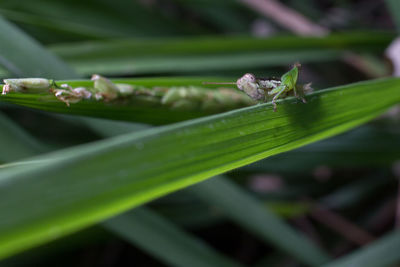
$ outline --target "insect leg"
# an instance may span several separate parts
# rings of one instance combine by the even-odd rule
[[[267,95],[274,95],[278,93],[282,90],[282,87],[285,91],[287,87],[288,86],[282,85],[276,87],[267,93],[269,94]]]
[[[282,93],[285,92],[286,88],[286,86],[281,86],[275,89],[275,90],[281,87],[282,87],[273,98],[272,101],[272,103],[274,107],[274,112],[276,112],[276,110],[277,106],[275,102]]]
[[[293,85],[294,96],[297,97],[298,97],[297,88],[295,82]]]

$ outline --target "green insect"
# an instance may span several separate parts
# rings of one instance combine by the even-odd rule
[[[303,95],[312,91],[311,84],[302,85],[298,85],[297,83],[300,65],[301,64],[296,63],[291,70],[282,75],[281,80],[275,79],[256,78],[252,73],[248,73],[239,78],[236,83],[207,83],[210,84],[236,84],[239,90],[243,91],[250,97],[254,100],[261,102],[266,102],[271,101],[274,107],[275,112],[277,107],[276,102],[279,98],[284,98],[293,95],[298,98],[302,100],[303,103],[307,103]]]

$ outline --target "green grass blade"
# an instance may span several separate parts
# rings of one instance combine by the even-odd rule
[[[327,261],[328,257],[324,252],[310,242],[303,236],[299,234],[273,213],[268,210],[265,205],[255,199],[249,194],[223,177],[216,177],[211,180],[201,183],[187,189],[184,193],[190,195],[194,194],[211,206],[216,207],[239,225],[261,237],[268,243],[285,251],[301,262],[311,266],[317,266]],[[112,133],[115,135],[119,133],[123,133],[136,128],[132,124],[128,125],[125,123],[121,126],[119,122],[112,122],[94,119],[88,119],[87,122],[98,132],[102,135],[109,136],[110,132],[109,128],[115,129]],[[135,234],[130,234],[129,230],[121,230],[122,236],[126,231],[129,239],[135,238]],[[128,223],[130,219],[128,215],[121,215],[121,220]],[[143,243],[147,243],[147,238],[142,238]],[[289,208],[293,208],[293,203],[291,203]],[[193,203],[188,204],[193,208]],[[136,221],[136,216],[131,219]],[[153,244],[149,244],[145,246],[151,246]],[[132,215],[137,214],[133,211]],[[117,225],[114,229],[118,229]]]
[[[358,250],[354,252],[347,256],[338,259],[324,266],[329,267],[351,267],[355,266],[372,267],[379,267],[394,266],[400,263],[400,255],[399,251],[400,245],[400,231],[396,230],[388,234],[382,238],[365,247]]]
[[[53,79],[64,79],[76,77],[76,75],[71,68],[52,54],[41,47],[41,45],[20,30],[15,26],[0,17],[0,32],[4,38],[0,43],[0,51],[2,51],[0,58],[0,64],[2,65],[12,73],[17,76],[45,77]]]
[[[400,32],[400,2],[396,0],[385,0],[388,10],[392,16],[393,21],[395,24],[397,28],[398,32]]]
[[[10,94],[0,96],[0,101],[16,104],[32,108],[46,111],[76,115],[90,116],[109,119],[131,121],[158,125],[167,124],[184,120],[201,117],[216,112],[215,110],[208,111],[195,109],[186,111],[170,109],[160,104],[159,101],[155,103],[144,104],[134,97],[125,103],[105,103],[100,101],[90,100],[84,100],[74,104],[69,107],[62,102],[58,100],[51,94],[10,93]],[[202,86],[203,81],[215,81],[215,78],[162,78],[120,79],[115,79],[114,82],[120,82],[139,86],[156,87],[197,86]],[[366,87],[365,91],[374,90],[381,90],[380,86],[397,86],[398,80],[377,80],[363,83],[355,84],[359,91],[351,97],[360,98],[364,93],[362,88]],[[87,81],[67,81],[72,87],[84,86],[92,86],[93,82]],[[318,102],[312,104],[308,104],[304,107],[309,107],[318,108]],[[234,106],[228,106],[223,109],[230,109]],[[342,89],[347,87],[338,87]],[[384,95],[380,98],[386,98]],[[298,119],[302,121],[303,117]],[[57,82],[62,83],[63,81]]]
[[[201,183],[189,188],[184,193],[190,195],[194,194],[204,201],[211,205],[216,207],[234,221],[245,228],[263,238],[266,242],[283,250],[290,254],[301,262],[311,266],[317,266],[327,261],[328,257],[324,252],[310,242],[303,236],[299,234],[277,216],[269,211],[266,207],[244,191],[223,177],[216,177],[211,180]],[[102,135],[110,136],[110,128],[115,129],[112,134],[124,133],[131,129],[135,129],[135,126],[125,123],[121,126],[119,122],[109,122],[102,120],[90,119],[86,121],[98,132]],[[129,222],[129,216],[125,216],[122,220]],[[293,209],[293,202],[289,205]],[[193,207],[193,203],[190,203],[189,206]],[[128,239],[130,234],[128,230]],[[147,239],[143,238],[145,243]],[[122,233],[126,231],[122,230]]]
[[[302,104],[293,99],[287,99],[279,102],[278,111],[274,113],[270,104],[264,104],[168,126],[146,130],[60,151],[34,158],[35,164],[23,164],[17,167],[4,168],[0,169],[0,214],[8,214],[0,223],[0,257],[5,257],[27,248],[56,238],[114,215],[158,197],[230,170],[278,153],[290,150],[298,147],[339,133],[361,124],[384,112],[387,108],[400,101],[400,79],[391,78],[354,84],[317,92],[309,96],[307,104]]]
[[[0,155],[0,162],[7,162],[21,159],[22,158],[30,157],[35,155],[46,150],[39,142],[15,124],[8,118],[4,115],[0,113],[0,148],[1,146]]]
[[[0,101],[16,104],[36,109],[53,112],[96,117],[109,119],[131,121],[161,125],[204,116],[217,112],[215,111],[193,110],[179,110],[169,109],[161,105],[160,101],[144,103],[134,97],[130,98],[128,102],[122,103],[106,103],[99,101],[92,100],[88,101],[83,101],[73,104],[69,107],[64,103],[60,101],[52,94],[38,94],[16,93],[11,93],[6,95],[0,95]],[[219,81],[216,78],[202,77],[198,78],[157,78],[113,79],[114,82],[120,82],[137,86],[154,87],[164,87],[193,86],[202,87],[204,81]],[[89,80],[67,82],[74,87],[88,87],[93,86],[93,82]],[[234,105],[229,104],[224,110],[234,109]],[[248,101],[248,97],[243,94],[243,97]],[[59,81],[56,83],[60,84],[65,81]],[[216,87],[211,85],[208,87]],[[240,92],[236,89],[235,92]]]
[[[5,18],[14,22],[40,27],[47,28],[54,32],[58,32],[64,35],[68,35],[70,34],[76,37],[91,39],[99,39],[115,37],[121,37],[120,35],[116,35],[112,31],[99,27],[94,27],[90,25],[79,24],[73,21],[67,21],[58,17],[48,17],[40,15],[36,15],[31,13],[4,9],[0,9],[0,14],[5,17]]]
[[[117,121],[101,119],[83,117],[79,119],[101,136],[105,138],[109,137],[113,137],[118,135],[130,133],[150,128],[150,126],[143,124],[130,123],[130,122]]]
[[[187,234],[160,216],[148,209],[142,208],[137,208],[130,212],[111,219],[103,223],[107,228],[118,234],[125,239],[133,243],[172,266],[180,266],[184,267],[189,266],[199,267],[216,266],[240,266],[239,264],[217,253],[206,244],[201,241]]]
[[[300,261],[310,266],[319,266],[323,263],[327,262],[329,258],[325,253],[312,243],[304,236],[297,232],[282,221],[276,215],[272,213],[263,205],[251,196],[243,191],[242,189],[223,177],[219,177],[199,184],[189,189],[194,194],[211,205],[216,207],[234,221],[259,237],[284,251]]]
[[[81,74],[88,75],[95,73],[111,75],[155,73],[182,73],[198,71],[227,70],[274,66],[285,66],[296,61],[303,62],[321,62],[340,58],[349,51],[362,52],[376,52],[381,53],[394,37],[394,34],[353,32],[351,33],[333,34],[323,38],[312,37],[281,36],[269,38],[229,37],[203,37],[179,39],[125,39],[105,41],[97,41],[56,45],[50,46],[50,50],[62,58],[72,66]]]
[[[367,125],[359,128],[347,133],[285,153],[280,154],[259,162],[247,166],[241,169],[250,172],[267,172],[292,173],[307,172],[321,165],[332,167],[356,167],[389,166],[400,157],[400,141],[396,132],[392,132],[373,125]]]
[[[72,40],[88,38],[116,38],[138,36],[142,37],[147,36],[161,36],[182,35],[186,33],[194,34],[199,32],[197,28],[194,24],[189,25],[181,23],[171,16],[165,16],[164,12],[146,7],[141,3],[134,1],[100,1],[88,0],[83,2],[79,1],[55,1],[53,2],[37,0],[34,3],[30,1],[24,1],[17,4],[9,3],[1,5],[0,14],[7,19],[27,28],[29,33],[42,40],[51,43],[68,40]],[[151,23],[143,23],[143,21],[151,21]]]
[[[128,241],[147,251],[156,257],[175,266],[239,266],[237,263],[219,254],[206,244],[197,239],[193,236],[186,233],[165,219],[145,207],[135,209],[133,212],[122,214],[103,223],[106,228],[118,234],[123,238]],[[0,161],[10,161],[34,155],[45,150],[45,147],[27,133],[13,122],[0,113],[0,144],[4,153],[0,153]],[[91,125],[100,133],[104,136],[112,136],[118,134],[139,130],[149,127],[142,125],[135,125],[131,123],[82,118],[89,126]]]

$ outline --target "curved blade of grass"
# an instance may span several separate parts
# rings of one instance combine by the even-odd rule
[[[291,64],[296,61],[305,62],[317,62],[331,60],[340,58],[349,51],[362,52],[382,52],[394,37],[391,33],[373,33],[353,32],[341,34],[333,34],[324,38],[287,36],[280,36],[266,39],[243,37],[209,37],[176,39],[125,39],[62,44],[49,46],[50,50],[70,64],[81,75],[89,75],[96,73],[111,75],[155,73],[181,73],[185,72],[236,69],[240,69]],[[25,77],[33,74],[24,73]],[[24,56],[17,60],[24,60]],[[52,76],[56,78],[61,76]]]
[[[165,219],[145,207],[135,209],[133,212],[126,213],[107,221],[103,224],[106,228],[118,234],[123,238],[130,242],[147,251],[156,257],[175,266],[240,266],[238,264],[215,251],[209,246],[193,236],[186,233]],[[9,161],[35,155],[46,149],[23,130],[0,113],[0,140],[4,154],[0,152],[0,159]],[[93,124],[97,129],[102,128],[101,135],[109,136],[123,132],[132,132],[136,130],[144,129],[145,125],[136,125],[129,123],[92,119],[88,119],[84,121]]]
[[[194,238],[179,229],[147,208],[140,208],[107,221],[103,225],[110,230],[117,233],[122,237],[152,254],[176,266],[188,266],[191,261],[200,264],[199,266],[215,266],[234,265],[231,262]],[[266,237],[267,242],[282,248],[297,257],[303,262],[310,265],[315,265],[326,261],[321,252],[305,241],[283,222],[278,219],[274,214],[270,214],[263,204],[259,204],[237,188],[235,194],[229,191],[229,196],[237,200],[226,207],[219,205],[218,198],[210,194],[215,191],[223,194],[224,189],[234,187],[226,180],[221,181],[221,176],[217,184],[214,179],[204,187],[204,183],[191,188],[187,193],[191,194],[195,192],[201,196],[210,197],[210,204],[217,205],[225,211],[241,214],[243,205],[247,206],[245,214],[251,207],[258,212],[251,215],[256,217],[260,216],[263,224],[256,224],[259,219],[254,222],[246,220],[233,216],[232,219],[245,226],[254,232],[261,232],[261,236]],[[29,154],[16,148],[4,150],[5,154],[0,156],[10,156],[2,160],[12,160],[32,155],[43,150],[36,142],[26,142],[26,133],[12,122],[7,120],[3,124],[2,116],[0,116],[0,124],[2,129],[14,134],[1,137],[0,141],[4,141],[3,147],[7,144],[25,144],[24,148],[29,150]],[[94,119],[85,119],[84,121],[93,126],[101,135],[108,136],[140,130],[148,126],[119,122]],[[191,202],[189,210],[198,212]],[[188,208],[184,211],[187,218]],[[289,237],[292,242],[285,242]],[[206,188],[212,186],[211,192]],[[236,205],[238,200],[242,205]],[[197,223],[200,218],[194,218]],[[163,246],[168,243],[167,249]],[[293,208],[292,202],[289,208]],[[28,140],[33,139],[30,135]],[[210,214],[199,214],[203,216]],[[283,232],[276,229],[285,230]]]
[[[313,244],[304,236],[297,232],[282,221],[277,216],[270,212],[267,208],[237,186],[228,180],[219,177],[199,184],[189,189],[189,190],[204,201],[218,208],[230,218],[251,232],[255,233],[259,237],[276,246],[282,250],[290,254],[301,262],[311,266],[319,266],[323,263],[327,262],[330,257]]]
[[[214,177],[213,179],[196,185],[187,189],[184,194],[195,195],[212,206],[216,207],[226,215],[241,226],[256,234],[268,243],[273,245],[293,256],[301,262],[311,266],[317,266],[328,261],[328,257],[324,252],[307,240],[307,238],[298,233],[277,216],[271,212],[265,205],[258,201],[239,187],[230,182],[227,178],[221,177]],[[128,129],[133,129],[134,126],[118,128],[119,124],[91,119],[86,121],[92,124],[93,128],[102,135],[109,135],[109,128],[117,127],[117,132],[125,133]],[[139,242],[157,253],[158,249],[151,244],[147,244],[147,238],[136,237],[136,230],[129,230],[132,228],[126,228],[118,229],[116,225],[110,229],[118,232],[123,236],[127,235],[128,239],[134,242],[139,238]],[[136,209],[130,216],[121,215],[119,219],[123,225],[129,224],[132,219],[134,224],[141,222],[141,215],[137,216]],[[147,223],[143,223],[138,226],[148,228]],[[193,211],[193,202],[189,204]],[[162,236],[162,232],[156,235]],[[110,225],[106,222],[106,226]]]
[[[380,267],[393,266],[400,263],[400,255],[399,251],[400,245],[400,230],[396,230],[388,234],[382,238],[363,248],[359,249],[347,256],[345,256],[323,266],[330,267],[350,267],[355,266],[376,267]]]
[[[400,141],[397,133],[390,132],[370,125],[361,127],[345,134],[285,153],[283,153],[245,167],[241,170],[252,172],[268,172],[293,173],[306,172],[322,165],[332,167],[377,166],[388,166],[400,157]]]
[[[156,73],[177,73],[200,71],[241,69],[248,68],[273,66],[290,64],[296,61],[303,62],[317,62],[338,59],[349,51],[361,52],[365,51],[374,52],[382,52],[394,37],[394,34],[380,33],[373,34],[362,32],[352,32],[354,33],[333,34],[323,38],[311,37],[281,36],[269,38],[229,37],[207,37],[178,39],[150,39],[146,40],[128,39],[105,41],[97,41],[49,46],[50,50],[62,58],[74,67],[77,72],[84,75],[90,75],[94,73],[109,75]]]
[[[217,253],[206,244],[200,240],[190,236],[160,216],[148,209],[141,208],[137,208],[132,211],[103,222],[106,227],[126,239],[154,255],[172,266],[183,266],[181,267],[192,266],[202,267],[211,266],[241,266],[236,262]]]
[[[201,117],[207,115],[212,114],[212,112],[198,111],[185,111],[169,109],[161,106],[161,103],[150,103],[145,105],[135,102],[134,97],[131,102],[125,104],[117,103],[107,103],[95,101],[83,101],[73,104],[69,107],[64,103],[60,101],[50,94],[37,94],[15,93],[11,93],[6,95],[0,95],[0,101],[16,104],[36,109],[52,112],[80,115],[119,120],[133,121],[158,125],[167,124],[184,120]],[[215,78],[199,78],[156,78],[118,79],[113,79],[114,82],[118,82],[135,85],[150,87],[200,86],[204,87],[203,81],[219,81]],[[65,81],[73,87],[88,86],[93,86],[93,82],[89,80],[83,80],[81,81]],[[58,81],[60,85],[63,81]],[[211,88],[216,86],[210,85]]]
[[[215,205],[229,215],[232,219],[251,231],[261,235],[267,242],[279,247],[308,265],[314,266],[325,262],[327,257],[315,247],[308,242],[303,236],[299,235],[276,216],[268,211],[264,204],[259,203],[246,193],[222,177],[219,177],[218,182],[215,178],[209,182],[203,183],[190,188],[186,193],[191,194],[196,193],[199,197],[204,199],[212,205]],[[117,233],[123,238],[147,251],[156,257],[160,258],[175,266],[187,266],[196,263],[200,266],[238,266],[231,261],[222,256],[192,236],[187,234],[149,209],[143,207],[119,216],[103,223],[106,228]],[[150,126],[121,122],[81,118],[103,136],[113,136],[147,128]],[[25,139],[26,135],[20,135],[25,132],[12,122],[3,123],[0,115],[0,125],[14,134],[5,137],[0,140],[10,144],[22,142],[29,151],[31,156],[43,150],[37,142],[27,143]],[[10,148],[3,156],[10,155],[10,149],[15,157],[3,159],[10,160],[26,157],[26,153]],[[234,197],[235,201],[228,203],[221,202],[224,197],[230,199]],[[191,202],[189,210],[198,213],[199,209],[194,207]],[[295,209],[295,203],[290,203],[289,209]],[[243,216],[251,209],[251,217]],[[194,218],[192,213],[191,218],[198,222],[199,218]],[[209,214],[201,214],[195,216],[209,216]],[[184,212],[187,218],[188,208]],[[252,217],[258,220],[248,220]]]
[[[66,60],[92,60],[96,58],[112,58],[124,56],[130,56],[167,55],[187,55],[191,54],[196,55],[218,54],[271,51],[281,51],[282,49],[290,51],[302,49],[308,51],[320,48],[327,49],[348,49],[363,50],[377,52],[384,50],[386,45],[390,43],[395,37],[394,33],[374,32],[352,32],[348,33],[332,34],[323,38],[317,37],[280,36],[268,38],[234,37],[207,37],[163,39],[126,39],[102,41],[94,41],[78,43],[64,44],[60,44],[49,46],[50,50]]]
[[[109,217],[160,196],[230,170],[278,153],[284,152],[347,130],[380,114],[392,105],[400,101],[400,79],[387,79],[364,82],[317,92],[309,96],[307,104],[302,104],[290,98],[279,102],[278,112],[274,113],[270,104],[265,104],[233,111],[191,121],[120,136],[91,144],[76,147],[33,158],[31,164],[22,164],[17,167],[1,168],[0,173],[0,214],[8,214],[0,222],[0,257],[5,257],[32,246],[53,239]]]
[[[76,77],[76,75],[72,69],[58,58],[41,47],[40,44],[21,31],[15,26],[0,17],[0,32],[4,37],[0,43],[0,64],[7,68],[12,73],[17,76],[45,77],[53,79],[64,79]]]

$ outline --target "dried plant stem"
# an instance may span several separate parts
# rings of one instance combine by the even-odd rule
[[[287,29],[299,35],[306,36],[322,36],[328,34],[329,30],[321,26],[314,23],[309,20],[304,16],[275,0],[240,0],[249,7],[273,20],[278,24]]]
[[[356,244],[361,246],[371,242],[375,239],[372,235],[358,226],[349,221],[343,217],[329,210],[318,204],[314,204],[314,208],[310,214],[313,218],[329,227],[330,228],[340,234],[348,240]]]

